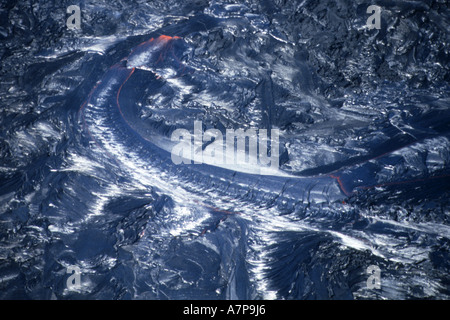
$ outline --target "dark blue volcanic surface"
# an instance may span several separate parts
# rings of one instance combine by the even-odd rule
[[[81,30],[66,27],[71,1],[1,1],[0,15],[0,299],[440,299],[450,299],[450,78],[449,67],[450,33],[450,6],[444,1],[381,1],[381,29],[366,28],[368,1],[257,0],[237,1],[121,1],[83,0],[76,4],[81,8]],[[177,128],[193,132],[195,121],[201,121],[203,130],[279,129],[279,168],[269,174],[213,164],[175,164],[171,157],[171,135]],[[380,269],[380,288],[368,284],[370,265]],[[73,266],[79,269],[80,285],[74,287],[68,282]]]

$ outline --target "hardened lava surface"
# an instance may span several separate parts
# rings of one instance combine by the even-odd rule
[[[87,0],[81,2],[81,29],[75,30],[66,27],[68,1],[1,1],[0,13],[0,299],[450,299],[450,195],[449,4],[445,1],[381,1],[381,29],[366,28],[368,1],[257,0],[239,1],[121,1]],[[249,174],[203,164],[175,165],[162,145],[176,128],[193,129],[194,121],[201,121],[205,129],[278,129],[280,146],[279,176]],[[380,288],[373,288],[368,282],[370,265],[380,269]],[[79,267],[80,286],[69,286],[69,268]]]

